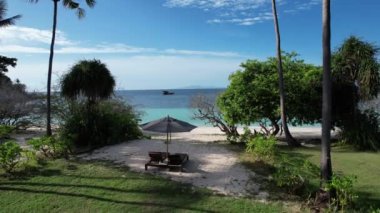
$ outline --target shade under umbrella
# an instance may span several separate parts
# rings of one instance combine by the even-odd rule
[[[171,139],[171,133],[174,132],[176,133],[181,132],[188,132],[197,127],[193,125],[184,121],[182,121],[168,116],[163,118],[146,123],[141,125],[141,127],[143,130],[162,133],[166,133],[167,135],[167,152],[168,154],[168,150],[169,134]]]

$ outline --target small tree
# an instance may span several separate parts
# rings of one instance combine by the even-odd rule
[[[72,67],[68,73],[64,75],[61,81],[61,94],[67,99],[71,101],[70,111],[71,115],[67,118],[64,127],[63,134],[70,138],[76,146],[83,146],[87,145],[90,149],[94,145],[98,145],[102,143],[107,143],[107,141],[100,141],[108,139],[107,137],[111,135],[108,130],[112,126],[104,126],[103,123],[107,123],[104,119],[104,113],[98,103],[101,100],[110,98],[113,93],[115,85],[115,81],[113,77],[105,64],[98,60],[84,60],[80,61]],[[82,100],[85,100],[85,105],[81,104]]]
[[[0,144],[0,166],[8,173],[12,173],[19,162],[19,157],[20,159],[22,149],[21,148],[17,143],[10,141]]]
[[[192,97],[191,103],[191,107],[195,109],[196,110],[194,113],[193,118],[201,120],[206,122],[210,124],[214,127],[217,127],[223,132],[227,135],[227,137],[232,139],[238,136],[239,136],[239,134],[237,130],[237,126],[234,124],[228,124],[223,117],[223,116],[219,109],[216,105],[214,100],[208,97],[200,95]]]
[[[217,103],[227,123],[233,124],[250,125],[256,122],[262,127],[265,133],[271,132],[273,135],[277,135],[280,131],[279,121],[281,117],[278,99],[279,94],[278,85],[277,62],[276,58],[270,58],[265,61],[250,60],[240,66],[244,69],[241,69],[229,76],[230,84],[227,88],[218,98]],[[303,61],[296,58],[296,54],[292,53],[283,55],[284,81],[287,82],[286,92],[288,95],[288,105],[289,109],[287,115],[290,121],[294,124],[312,124],[320,121],[321,113],[320,108],[316,107],[321,105],[320,79],[321,69],[313,65],[307,64]]]

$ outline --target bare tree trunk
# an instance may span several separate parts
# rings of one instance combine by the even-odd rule
[[[52,135],[51,124],[51,83],[52,71],[54,55],[54,49],[56,33],[57,21],[58,5],[58,1],[60,0],[53,0],[54,4],[53,26],[52,33],[52,37],[50,49],[49,64],[48,70],[47,89],[47,116],[46,133],[47,137]]]
[[[277,45],[277,52],[278,64],[279,86],[280,100],[281,118],[282,124],[284,131],[286,140],[289,146],[300,146],[300,143],[295,140],[292,136],[288,128],[287,121],[286,112],[285,101],[286,97],[284,89],[283,69],[282,66],[281,45],[281,40],[278,21],[276,5],[276,0],[272,0],[272,6],[274,22],[276,35]]]
[[[322,133],[321,156],[321,184],[330,181],[332,177],[332,170],[330,149],[331,131],[331,117],[332,97],[331,86],[332,82],[331,77],[331,29],[330,4],[330,0],[323,0],[323,57],[323,94],[322,117]]]

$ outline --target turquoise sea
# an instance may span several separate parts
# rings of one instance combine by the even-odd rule
[[[172,95],[163,95],[161,90],[127,90],[117,91],[116,95],[124,99],[128,103],[134,106],[136,110],[142,113],[142,119],[141,123],[144,123],[161,118],[169,115],[170,116],[190,123],[197,126],[206,126],[205,122],[198,120],[194,120],[192,117],[193,113],[193,109],[191,109],[191,101],[192,97],[199,95],[203,95],[208,97],[214,100],[218,94],[224,91],[224,89],[176,89],[170,91],[175,93]]]

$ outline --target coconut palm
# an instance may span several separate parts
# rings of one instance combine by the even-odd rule
[[[282,65],[281,46],[281,39],[280,35],[278,17],[277,15],[276,0],[272,0],[272,7],[274,22],[276,35],[277,57],[278,66],[279,84],[280,101],[281,117],[282,124],[286,139],[287,142],[289,146],[300,146],[300,143],[295,140],[292,136],[288,128],[287,122],[286,111],[285,103],[286,97],[284,89],[283,69]]]
[[[323,89],[323,95],[322,102],[323,100],[322,109],[322,132],[321,155],[321,184],[323,184],[330,181],[332,177],[331,152],[330,150],[331,132],[331,125],[332,116],[331,118],[332,100],[332,96],[331,63],[331,33],[330,0],[323,0],[323,37],[322,41],[323,51],[323,81],[322,85]]]
[[[49,64],[48,68],[47,89],[47,120],[46,133],[49,137],[52,134],[51,129],[51,81],[53,62],[55,41],[57,24],[58,6],[58,2],[61,0],[52,0],[53,2],[53,23],[52,36],[50,49]],[[85,15],[85,11],[84,9],[80,7],[80,5],[77,1],[71,0],[62,0],[62,3],[64,7],[70,9],[75,10],[78,17],[79,18],[83,18]],[[90,8],[94,7],[94,6],[96,2],[95,0],[85,0],[85,2]],[[38,0],[29,0],[29,2],[34,3],[36,3],[40,1]]]
[[[6,16],[7,9],[7,5],[5,0],[0,0],[0,27],[6,27],[12,25],[14,25],[16,20],[22,17],[20,16],[22,15],[18,15],[8,18],[4,18],[5,14]]]
[[[106,99],[110,97],[113,93],[115,85],[115,81],[113,77],[105,64],[98,60],[84,60],[80,61],[72,67],[68,73],[63,76],[61,83],[61,92],[63,96],[69,99],[77,99],[83,97],[87,98],[87,102],[89,106],[93,105],[93,104],[102,99]]]

